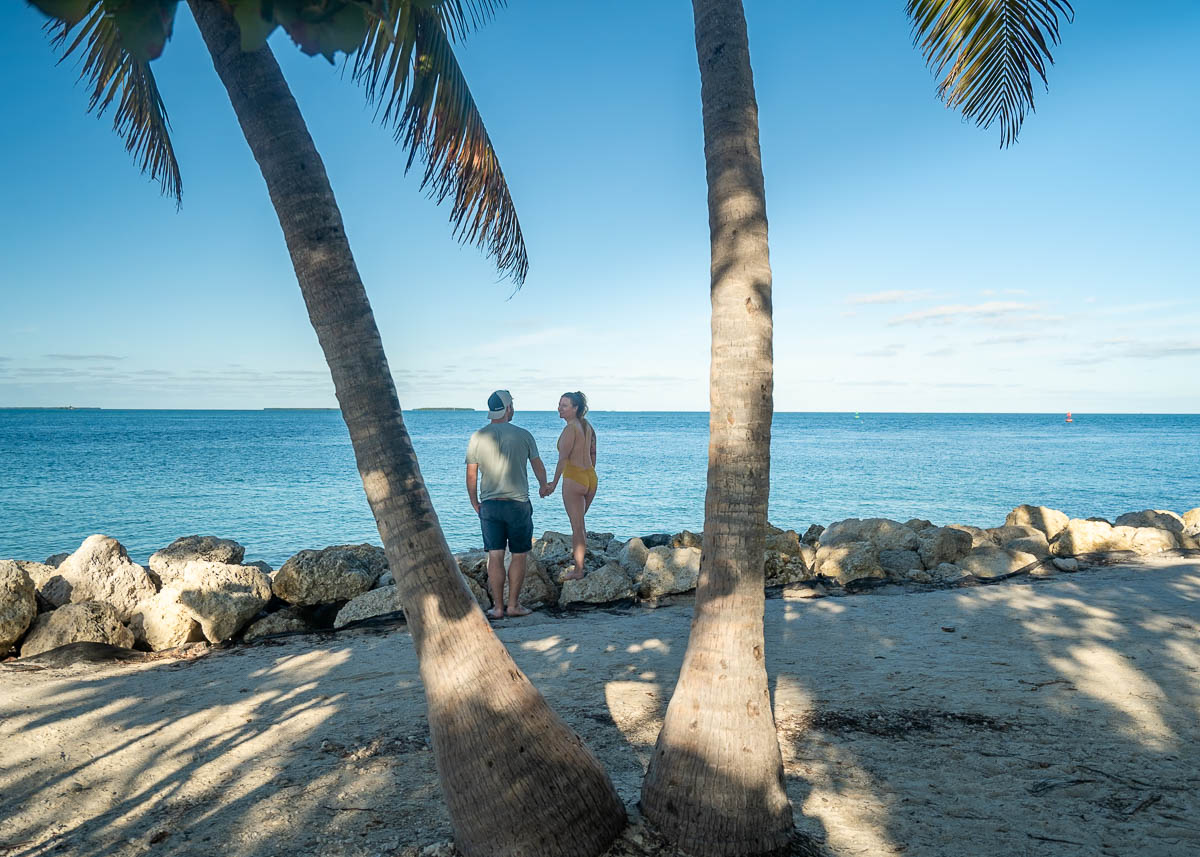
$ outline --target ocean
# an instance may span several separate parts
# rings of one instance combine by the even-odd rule
[[[264,560],[276,567],[300,549],[379,540],[356,471],[347,431],[337,411],[0,410],[0,558],[42,560],[53,553],[73,551],[88,534],[103,533],[118,539],[138,563],[179,536],[207,533],[245,544],[247,560]],[[797,530],[850,517],[926,518],[935,522],[996,526],[1017,503],[1048,505],[1075,517],[1106,516],[1149,507],[1181,511],[1200,506],[1200,415],[1079,415],[1068,425],[1063,414],[913,414],[779,413],[773,424],[770,521]],[[587,520],[589,529],[627,536],[702,528],[707,454],[707,413],[594,412],[590,416],[598,434],[599,493]],[[464,488],[464,452],[469,433],[487,421],[483,412],[410,411],[405,416],[439,518],[454,551],[481,546],[478,524]],[[556,461],[555,441],[562,423],[553,412],[519,412],[514,421],[532,431],[551,475]],[[539,500],[532,475],[535,530],[570,531],[559,495]]]

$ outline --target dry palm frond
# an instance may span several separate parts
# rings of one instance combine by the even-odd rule
[[[1059,44],[1059,15],[1073,21],[1074,11],[1069,0],[908,0],[907,12],[913,23],[914,40],[937,75],[944,75],[938,85],[938,96],[986,129],[999,119],[1002,148],[1015,142],[1027,111],[1035,110],[1031,67],[1046,85],[1046,66],[1053,63],[1050,46]]]
[[[93,87],[88,109],[101,115],[116,101],[113,123],[114,131],[125,140],[125,148],[150,178],[159,182],[163,192],[181,202],[182,185],[178,166],[169,134],[169,122],[164,105],[148,62],[136,60],[122,45],[114,17],[106,10],[104,0],[95,0],[78,25],[54,19],[46,27],[53,33],[52,44],[57,48],[66,44],[74,31],[74,37],[63,52],[60,63],[80,49],[84,55],[80,79],[88,79]]]
[[[368,101],[382,111],[382,121],[394,125],[396,140],[408,151],[407,171],[419,156],[426,165],[421,187],[439,202],[453,198],[450,218],[457,239],[483,247],[495,259],[498,269],[520,285],[528,272],[528,259],[516,211],[494,149],[450,43],[450,29],[460,33],[486,19],[496,4],[490,0],[448,0],[439,6],[408,0],[396,4],[386,19],[374,19],[354,60],[353,77],[365,87]]]

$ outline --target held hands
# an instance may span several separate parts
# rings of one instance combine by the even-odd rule
[[[556,489],[557,483],[555,482],[547,482],[541,486],[539,493],[540,497],[544,498],[554,493]]]

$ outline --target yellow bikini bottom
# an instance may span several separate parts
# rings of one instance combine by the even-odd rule
[[[597,473],[593,467],[583,468],[570,463],[564,463],[563,476],[570,479],[583,486],[589,492],[593,492],[597,489],[598,483]]]

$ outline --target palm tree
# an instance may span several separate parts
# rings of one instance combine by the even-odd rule
[[[786,846],[794,828],[764,666],[764,544],[768,502],[773,379],[771,276],[756,104],[742,0],[693,0],[695,36],[700,71],[710,230],[712,327],[710,379],[710,440],[702,558],[689,643],[643,785],[641,804],[644,815],[684,852],[705,857],[763,854]],[[1003,146],[1012,143],[1032,99],[1030,65],[1044,78],[1049,44],[1058,42],[1058,12],[1073,14],[1067,0],[911,0],[907,8],[929,63],[946,74],[938,94],[985,127],[1000,120]]]
[[[235,9],[225,0],[187,0],[271,195],[312,323],[326,357],[362,479],[397,584],[420,663],[434,751],[458,846],[464,855],[522,854],[552,857],[599,854],[625,825],[625,810],[598,761],[548,705],[516,665],[476,605],[448,547],[423,482],[373,315],[320,157],[264,36],[271,28],[259,0],[243,0]],[[452,216],[460,236],[486,244],[500,265],[521,281],[527,264],[519,226],[496,158],[450,47],[450,34],[491,10],[492,2],[406,0],[390,8],[328,0],[319,20],[285,17],[319,5],[311,0],[274,0],[273,14],[301,24],[302,47],[326,54],[347,43],[351,30],[360,49],[354,70],[372,98],[379,98],[412,158],[419,153],[427,163],[425,179],[438,197],[454,196]],[[82,46],[88,51],[83,72],[97,83],[92,105],[104,107],[120,94],[116,127],[147,171],[178,197],[178,169],[166,134],[167,120],[148,65],[169,35],[175,0],[125,0],[112,6],[127,17],[132,3],[139,15],[123,18],[106,7],[107,0],[36,0],[51,12],[73,3],[77,18],[60,18],[60,42],[82,22],[68,53]],[[122,21],[146,25],[123,43]],[[332,34],[320,29],[332,21]]]

